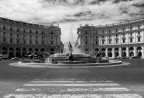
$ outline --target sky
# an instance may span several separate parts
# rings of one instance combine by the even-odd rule
[[[116,23],[122,21],[131,20],[144,17],[144,0],[0,0],[0,17],[6,18],[14,20],[32,23],[35,23],[44,25],[48,25],[52,24],[57,25],[61,28],[61,39],[63,43],[70,41],[74,42],[77,38],[77,28],[81,26],[80,25],[84,26],[85,24],[97,26],[100,25],[111,24]]]

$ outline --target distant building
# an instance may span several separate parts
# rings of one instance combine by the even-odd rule
[[[112,58],[119,57],[127,57],[138,56],[144,58],[144,19],[136,19],[138,20],[134,20],[126,22],[114,24],[108,25],[90,26],[86,24],[85,26],[80,26],[77,30],[79,45],[78,47],[82,50],[81,51],[88,53],[100,51],[103,57],[114,57]]]
[[[39,52],[48,52],[52,54],[57,52],[58,53],[63,51],[63,45],[61,41],[61,29],[57,26],[52,25],[48,26],[40,25],[36,24],[32,24],[18,21],[10,20],[11,19],[0,18],[0,54],[8,54],[8,55],[10,58],[15,56],[20,57],[27,54],[36,54]]]

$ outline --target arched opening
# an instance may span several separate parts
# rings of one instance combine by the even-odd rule
[[[130,57],[134,57],[134,51],[133,53],[134,49],[135,48],[131,47],[129,49],[129,55]]]
[[[106,56],[105,51],[107,49],[103,48],[101,50],[101,56],[104,57]]]
[[[142,57],[142,51],[141,53],[142,48],[140,47],[141,46],[137,47],[137,57],[140,58]]]
[[[24,48],[22,49],[23,53],[22,51],[22,57],[26,57],[27,53],[27,52],[26,48]]]
[[[52,47],[50,50],[50,54],[54,54],[54,49]]]
[[[20,57],[20,48],[16,48],[16,57]]]
[[[39,49],[37,47],[35,50],[35,55],[38,55]]]
[[[14,50],[11,46],[9,49],[9,58],[13,58],[14,56]]]
[[[43,48],[42,47],[41,52],[44,52],[46,50]],[[53,49],[53,51],[54,51],[54,50]]]
[[[98,49],[97,47],[95,50],[96,52],[100,50]]]
[[[2,49],[2,54],[7,54],[7,49],[8,48],[4,47]]]
[[[33,49],[31,48],[28,49],[29,53],[28,52],[29,55],[33,53]]]
[[[115,48],[115,57],[119,57],[119,48]]]
[[[108,57],[112,57],[112,48],[109,48],[108,51]]]
[[[122,49],[122,57],[126,57],[126,48],[124,46]]]
[[[88,55],[89,51],[86,47],[85,49],[85,53],[87,53]]]

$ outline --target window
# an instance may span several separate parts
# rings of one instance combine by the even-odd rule
[[[4,33],[3,31],[3,35],[6,35],[5,31]]]
[[[30,34],[30,39],[32,37]]]
[[[111,33],[111,30],[109,30],[109,33]]]
[[[36,34],[38,34],[38,31],[36,31]]]
[[[6,42],[6,38],[3,38],[3,42]]]
[[[23,32],[25,33],[26,32],[24,28]]]
[[[104,30],[102,30],[103,35],[104,34]]]
[[[87,39],[87,36],[84,37]]]
[[[19,39],[17,39],[17,43],[19,44]]]
[[[85,41],[85,45],[86,44],[89,42]]]
[[[51,45],[53,45],[53,41],[51,41]]]
[[[30,32],[31,33],[32,33],[31,29]]]
[[[12,27],[11,26],[10,31],[12,31]]]
[[[87,31],[84,33],[87,34]]]
[[[38,38],[38,36],[35,37]]]
[[[7,27],[3,26],[3,30],[4,29]]]
[[[42,41],[42,46],[44,43],[44,41]]]
[[[42,40],[44,38],[42,35]]]
[[[109,40],[109,44],[111,44],[111,40]]]
[[[44,34],[43,30],[42,33],[43,34]]]
[[[138,25],[138,29],[140,29],[140,25]]]
[[[13,43],[13,41],[14,40],[10,39],[10,43]]]
[[[95,31],[96,33],[97,35],[97,31]]]
[[[51,31],[51,34],[53,34],[53,31]]]
[[[140,33],[141,32],[138,32],[138,36]]]
[[[118,35],[115,36],[118,37]]]
[[[36,41],[36,44],[38,44],[38,41]]]
[[[133,39],[131,37],[130,40],[131,44],[133,41]]]
[[[96,46],[98,43],[98,41],[96,41]]]
[[[130,30],[132,30],[132,27],[130,27]]]
[[[105,44],[105,40],[102,40],[102,44]]]
[[[29,41],[31,45],[32,43],[31,39],[30,41]]]
[[[24,45],[26,42],[24,39],[23,41]]]
[[[118,31],[118,29],[116,29],[116,34]]]
[[[10,36],[12,36],[12,33],[10,33]]]
[[[123,31],[125,31],[125,28],[123,28]]]
[[[117,45],[118,41],[116,38],[116,43]]]
[[[141,37],[138,37],[138,41],[139,43],[141,39],[139,38]]]
[[[18,27],[17,32],[19,32],[19,28]]]
[[[123,43],[125,43],[125,39],[123,39]]]
[[[17,37],[19,37],[19,34],[17,34]]]

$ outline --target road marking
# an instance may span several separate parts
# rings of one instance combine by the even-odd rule
[[[141,96],[132,92],[128,89],[119,85],[120,84],[115,83],[112,81],[71,81],[73,80],[67,81],[49,81],[43,80],[45,81],[37,80],[32,80],[34,81],[30,81],[25,84],[24,84],[22,88],[17,88],[13,94],[9,94],[3,97],[6,98],[142,98]]]
[[[43,84],[35,83],[37,84],[33,84],[27,83],[29,84],[25,84],[22,86],[38,86],[36,87],[41,86],[121,86],[119,84],[115,83],[100,83],[86,84],[61,84],[63,83],[59,84],[45,84],[41,83]]]
[[[110,83],[114,81],[39,81],[35,80],[37,81],[33,80],[35,81],[31,81],[28,83],[79,83],[77,82],[82,83]]]
[[[5,98],[142,98],[140,95],[136,94],[51,94],[53,95],[47,94],[10,94],[4,97]]]
[[[59,92],[77,92],[75,91],[83,92],[88,91],[92,92],[105,91],[130,91],[126,88],[122,87],[116,87],[118,88],[114,87],[116,88],[112,87],[107,88],[109,87],[105,88],[65,88],[64,90],[64,87],[61,91],[59,88]],[[58,89],[54,88],[45,88],[44,90],[40,88],[19,88],[14,91],[20,92],[29,91],[33,91],[37,92],[42,91],[53,91],[51,90],[55,91]]]

